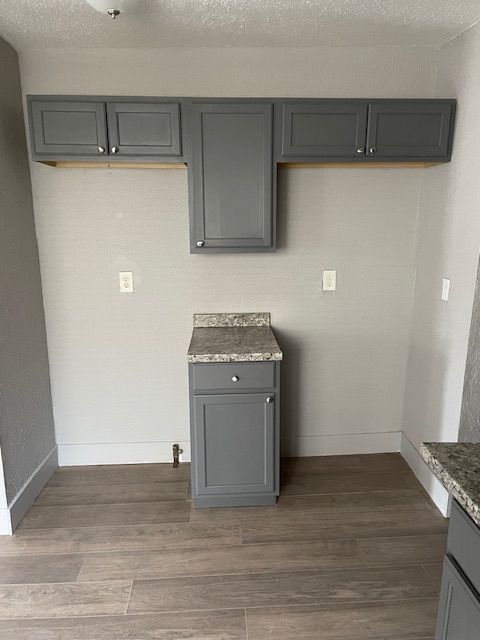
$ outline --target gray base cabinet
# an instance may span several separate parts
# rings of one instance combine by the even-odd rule
[[[447,555],[444,560],[442,584],[435,640],[477,640],[480,636],[480,529],[463,510],[455,500],[452,507],[447,546]]]
[[[266,504],[274,504],[279,491],[279,388],[280,363],[242,363],[216,364],[190,364],[190,395],[192,462],[192,498],[196,507],[213,506],[244,506]],[[232,392],[232,385],[241,383],[236,392]],[[269,386],[257,387],[259,380]]]
[[[480,598],[453,562],[447,557],[444,562],[441,597],[439,608],[440,613],[438,619],[435,640],[477,640],[480,636]]]

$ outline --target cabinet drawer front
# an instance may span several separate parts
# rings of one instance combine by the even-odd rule
[[[239,363],[217,364],[195,364],[193,367],[193,385],[194,389],[226,389],[230,390],[262,388],[273,388],[275,385],[275,365],[272,361],[263,363]]]
[[[441,594],[435,640],[478,640],[480,625],[480,602],[478,594],[474,593],[450,559],[446,557],[444,562]]]
[[[456,501],[453,501],[449,529],[447,547],[449,554],[454,557],[456,561],[462,569],[474,586],[476,590],[480,592],[480,528],[473,522]]]

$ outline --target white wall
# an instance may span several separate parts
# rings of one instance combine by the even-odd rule
[[[427,171],[419,230],[416,266],[416,286],[405,400],[404,429],[406,435],[416,448],[421,441],[456,441],[458,436],[464,374],[471,314],[480,246],[480,157],[478,150],[480,139],[480,119],[477,114],[480,97],[480,27],[475,27],[441,48],[439,53],[435,97],[458,98],[458,109],[452,163]],[[448,303],[440,301],[442,277],[451,278],[450,298]]]
[[[399,449],[413,286],[414,237],[424,171],[416,169],[306,169],[281,171],[279,183],[279,251],[271,255],[189,256],[186,170],[61,170],[34,164],[32,170],[35,211],[42,268],[57,436],[61,463],[127,462],[169,459],[172,441],[188,445],[187,371],[185,354],[191,331],[192,313],[204,311],[269,311],[285,352],[283,426],[289,453],[311,454],[392,450]],[[60,51],[30,52],[21,56],[24,93],[173,95],[429,97],[433,91],[434,53],[426,48],[388,48],[248,49]],[[132,269],[136,275],[136,294],[129,296],[118,294],[117,271]],[[338,290],[334,295],[320,292],[321,272],[324,267],[338,269]]]

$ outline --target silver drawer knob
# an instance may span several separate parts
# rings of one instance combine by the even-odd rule
[[[375,154],[376,152],[376,148],[372,147],[369,149],[369,153],[371,154]]]
[[[239,381],[239,377],[235,375],[235,376],[232,377],[232,382],[236,383],[237,382]]]
[[[268,404],[273,403],[273,399],[274,401],[273,397],[267,397],[266,401]]]
[[[356,154],[362,154],[364,153],[364,149],[362,148],[357,148],[356,152],[358,153]]]
[[[113,146],[111,149],[112,154],[117,154],[119,150],[120,149],[116,146]]]
[[[203,247],[205,243],[204,242],[203,240],[199,240],[201,241],[197,241],[196,244],[197,247]]]
[[[101,154],[105,153],[105,148],[101,146],[98,146],[98,152]]]

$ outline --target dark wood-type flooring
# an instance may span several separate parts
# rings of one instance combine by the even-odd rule
[[[445,551],[447,521],[439,514],[399,454],[289,459],[283,462],[282,494],[276,507],[193,509],[189,497],[189,464],[175,470],[168,464],[61,468],[56,472],[13,537],[0,537],[0,640],[433,640],[442,560]]]

